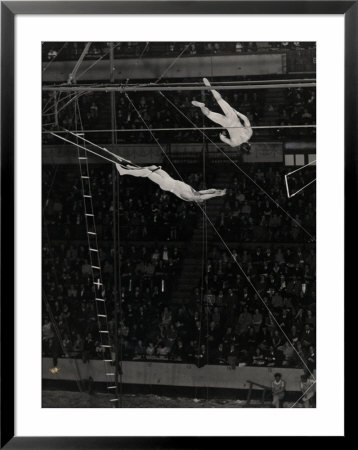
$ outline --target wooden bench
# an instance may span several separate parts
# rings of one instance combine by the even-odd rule
[[[261,388],[262,390],[261,405],[263,405],[265,401],[267,391],[271,392],[271,387],[266,386],[255,382],[250,380],[247,380],[247,383],[249,383],[249,389],[246,401],[245,407],[247,407],[250,405],[251,399],[252,390],[253,386],[257,386]]]

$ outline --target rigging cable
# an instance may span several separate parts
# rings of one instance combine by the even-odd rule
[[[201,130],[198,129],[222,154],[242,173],[257,187],[279,208],[294,222],[308,235],[313,242],[315,242],[315,239],[309,231],[297,220],[293,217],[275,200],[273,198],[267,191],[263,188],[248,174],[225,152]],[[165,95],[159,90],[160,95],[162,95],[167,101],[170,104],[184,117],[196,128],[197,128],[194,122],[184,113]]]
[[[204,210],[198,202],[194,202],[205,215],[207,220],[210,224],[217,235],[229,253],[233,260],[240,270],[249,284],[252,288],[258,297],[269,314],[270,317],[276,325],[299,358],[309,374],[315,379],[313,374],[302,357],[298,352],[294,345],[289,338],[286,333],[281,326],[267,304],[264,300],[259,292],[254,285],[250,278],[246,273],[242,266],[234,255],[228,245]],[[166,157],[171,161],[163,148],[153,133],[152,135],[153,139],[154,139],[161,150]],[[132,104],[138,115],[141,119],[144,125],[148,128],[148,126],[126,93],[128,99]],[[175,167],[175,171],[183,182],[184,181],[180,174],[173,163],[171,162],[172,166]]]

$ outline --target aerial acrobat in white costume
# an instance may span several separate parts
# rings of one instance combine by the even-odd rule
[[[242,150],[249,151],[250,147],[248,141],[251,137],[253,133],[250,123],[247,117],[234,109],[223,99],[218,91],[212,89],[211,92],[224,113],[224,115],[210,111],[205,105],[204,103],[196,101],[192,101],[193,105],[200,108],[203,114],[211,120],[227,129],[230,137],[229,139],[222,133],[220,133],[220,139],[225,143],[233,147],[241,147]],[[206,86],[211,87],[210,82],[204,77],[203,81]]]
[[[206,200],[216,197],[223,196],[226,194],[226,189],[210,189],[197,191],[187,184],[182,181],[173,179],[172,177],[159,166],[154,165],[146,167],[140,168],[130,165],[115,164],[120,175],[131,175],[137,177],[143,177],[148,178],[159,186],[162,190],[171,192],[172,193],[184,201],[201,203]]]

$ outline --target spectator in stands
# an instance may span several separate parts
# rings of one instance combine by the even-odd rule
[[[272,383],[272,396],[273,398],[272,402],[272,406],[276,408],[282,408],[284,399],[285,397],[286,384],[284,380],[282,378],[280,373],[275,373],[274,377],[274,381]]]
[[[303,395],[302,399],[302,403],[304,408],[309,408],[313,406],[314,399],[315,395],[315,380],[311,377],[306,374],[305,374],[301,376],[301,384],[300,382],[301,391]]]
[[[285,251],[274,243],[269,246],[262,243],[260,251],[252,250],[251,244],[240,240],[240,245],[230,245],[234,258],[241,264],[262,297],[258,297],[232,261],[232,256],[213,241],[206,277],[208,287],[203,291],[208,304],[201,310],[201,295],[198,289],[192,299],[183,298],[170,304],[172,290],[176,285],[182,262],[181,252],[172,245],[184,248],[189,242],[196,223],[201,223],[200,217],[182,202],[172,202],[166,221],[177,226],[179,242],[170,243],[170,227],[161,223],[163,212],[168,211],[168,200],[156,188],[143,185],[134,188],[132,183],[121,180],[122,204],[120,211],[121,234],[127,238],[134,212],[142,211],[146,223],[139,222],[137,238],[142,239],[140,228],[146,225],[148,232],[144,249],[140,241],[121,248],[121,271],[123,310],[123,322],[120,327],[120,334],[127,340],[125,358],[137,357],[136,346],[140,341],[145,351],[151,341],[154,348],[161,341],[171,349],[168,355],[170,360],[178,351],[182,360],[194,362],[198,351],[197,341],[201,332],[201,343],[208,339],[210,363],[215,359],[213,354],[222,342],[226,360],[231,345],[236,345],[238,359],[250,364],[258,346],[264,355],[266,365],[276,361],[272,366],[302,367],[301,357],[305,362],[310,356],[313,369],[315,362],[315,255],[313,250],[300,239],[298,248],[288,233],[290,223],[284,220],[276,235],[278,242],[285,242]],[[51,247],[45,242],[43,251],[44,285],[56,320],[59,326],[67,356],[102,358],[103,350],[95,337],[98,333],[90,266],[84,244],[78,245],[78,239],[85,239],[82,203],[76,171],[68,167],[59,169],[53,195],[48,204],[50,214],[49,233],[53,239]],[[105,218],[110,205],[111,191],[108,187],[111,176],[107,167],[91,171],[99,195],[93,196],[94,206],[102,215],[97,232],[101,229],[101,255],[106,296],[110,306],[113,301],[113,253],[111,249],[112,230],[111,217]],[[266,203],[250,188],[237,179],[238,190],[244,197],[234,205],[239,209],[247,202],[251,207],[250,216],[260,218],[268,211]],[[271,309],[271,303],[275,304],[274,317],[287,334],[299,353],[284,363],[282,356],[267,356],[273,343],[273,352],[280,355],[280,348],[285,347],[285,338],[263,306],[262,301]],[[276,190],[280,179],[280,170],[266,171],[255,165],[250,173],[269,189]],[[228,236],[247,236],[245,225],[239,225],[227,230]],[[302,203],[298,209],[312,214],[314,195],[309,195],[309,201]],[[232,223],[231,199],[223,209],[225,219]],[[171,320],[162,325],[162,317],[165,307],[171,312]],[[66,183],[77,188],[71,190],[71,201],[64,200],[67,194]],[[65,242],[63,228],[56,224],[57,219],[70,231]],[[50,346],[44,345],[44,355],[53,356]],[[54,213],[50,206],[57,202],[63,206]],[[189,235],[180,232],[189,222]],[[190,303],[184,312],[181,302]],[[53,175],[50,170],[47,178],[51,181]],[[200,175],[192,179],[200,183]],[[144,275],[148,266],[154,266]],[[83,340],[83,353],[79,343]],[[160,324],[164,332],[160,336]]]
[[[211,356],[211,363],[219,365],[226,364],[226,357],[223,343],[220,343],[217,348],[212,351]]]

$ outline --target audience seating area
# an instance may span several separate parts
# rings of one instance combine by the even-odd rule
[[[315,249],[298,227],[242,177],[227,171],[227,196],[219,199],[216,225],[234,255],[229,254],[215,235],[211,235],[208,244],[208,257],[203,266],[204,272],[197,280],[190,298],[183,298],[181,303],[171,301],[173,292],[178,288],[188,252],[198,245],[194,239],[201,225],[201,213],[196,207],[162,191],[149,181],[124,177],[120,178],[120,214],[121,292],[119,330],[121,356],[126,360],[170,361],[192,363],[202,367],[208,364],[302,367],[301,357],[312,371],[315,366],[315,277]],[[43,354],[55,358],[61,356],[88,359],[101,357],[91,275],[83,214],[83,207],[78,166],[45,166],[43,174],[44,217],[43,240],[43,284],[46,300],[43,305]],[[91,182],[99,241],[101,264],[112,339],[114,330],[113,276],[112,177],[110,165],[91,166]],[[244,169],[298,221],[314,233],[315,225],[315,189],[307,190],[301,197],[290,200],[285,196],[280,166],[246,165]],[[184,174],[186,182],[197,188],[203,183],[200,167]],[[223,177],[209,169],[207,176],[211,184]],[[280,328],[284,331],[296,348],[289,345]],[[52,316],[59,327],[55,330],[51,321]],[[204,263],[198,255],[197,265]]]

